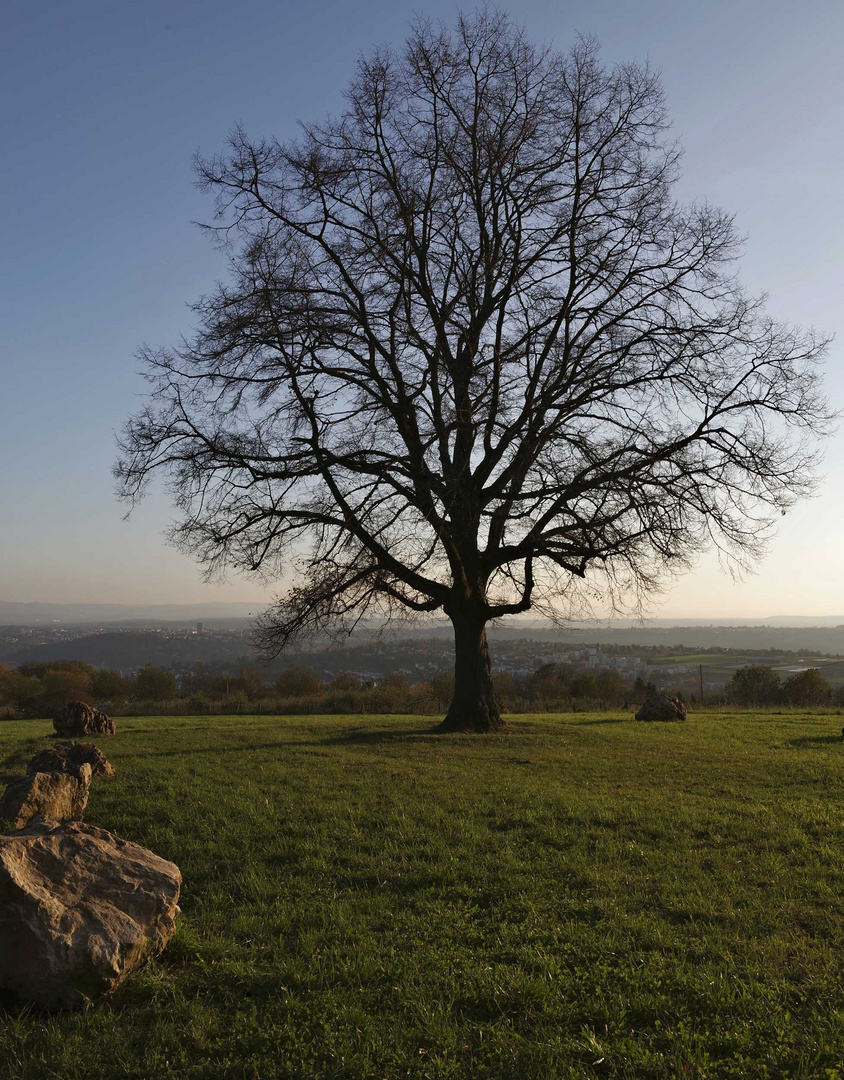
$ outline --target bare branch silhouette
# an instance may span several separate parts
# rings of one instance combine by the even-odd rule
[[[755,558],[774,519],[812,489],[815,438],[830,422],[816,368],[827,343],[815,335],[774,321],[733,275],[739,243],[731,216],[709,206],[680,207],[671,197],[680,151],[669,138],[660,80],[647,66],[601,67],[594,42],[581,41],[566,55],[535,47],[505,16],[488,11],[459,20],[453,33],[420,21],[400,53],[382,49],[360,62],[342,116],[304,127],[298,141],[253,140],[237,129],[223,155],[197,163],[201,184],[218,199],[214,234],[231,250],[231,279],[195,305],[200,330],[177,348],[145,351],[152,388],[150,405],[127,423],[117,470],[124,498],[137,499],[153,472],[167,473],[181,516],[174,539],[211,570],[228,564],[277,576],[295,570],[301,580],[261,620],[263,643],[274,652],[302,634],[398,611],[445,611],[456,628],[456,693],[442,729],[495,729],[502,723],[491,685],[485,630],[488,620],[529,610],[559,611],[589,588],[650,593],[671,571],[713,541],[738,560]]]

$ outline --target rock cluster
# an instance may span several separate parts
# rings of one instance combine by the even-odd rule
[[[42,750],[31,759],[26,768],[26,775],[11,781],[0,799],[0,818],[11,820],[15,829],[23,828],[36,814],[55,822],[81,819],[86,808],[91,780],[94,775],[111,776],[116,772],[106,757],[94,743],[81,743],[70,741]]]
[[[53,723],[57,736],[74,736],[114,734],[115,728],[114,721],[103,712],[95,709],[83,701],[76,701],[65,704],[56,714]]]
[[[178,867],[142,847],[79,820],[85,809],[92,776],[112,776],[115,770],[95,743],[68,741],[40,751],[28,762],[26,776],[10,781],[0,802],[0,817],[11,819],[13,831],[0,835],[0,994],[50,1009],[78,1006],[113,991],[130,973],[162,950],[175,930],[181,879]],[[114,724],[107,716],[78,701],[62,708],[54,721],[58,733],[114,733]]]
[[[58,743],[54,746],[42,750],[31,759],[26,768],[27,773],[60,772],[74,774],[83,763],[90,764],[94,776],[113,776],[115,771],[103,752],[92,742],[79,742],[72,740]]]
[[[63,772],[36,772],[11,781],[0,799],[0,817],[12,821],[14,829],[22,829],[36,814],[57,822],[79,819],[86,808],[92,774],[91,766],[85,763],[75,773]]]
[[[636,714],[635,719],[639,721],[652,722],[685,721],[687,714],[686,707],[678,698],[661,693],[649,696]]]

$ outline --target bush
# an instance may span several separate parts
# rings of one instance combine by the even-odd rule
[[[788,678],[783,685],[783,694],[789,704],[802,706],[823,704],[830,702],[832,695],[832,687],[817,668],[811,668],[802,672],[796,673]]]
[[[147,664],[139,670],[135,678],[135,696],[140,699],[159,702],[176,698],[179,690],[177,679],[171,672]]]
[[[730,703],[747,706],[755,706],[773,704],[781,702],[783,690],[779,675],[771,667],[762,665],[749,665],[737,670],[725,686],[725,695]]]
[[[294,665],[282,672],[277,681],[274,688],[279,697],[295,697],[316,696],[324,692],[324,685],[314,671],[308,667]]]

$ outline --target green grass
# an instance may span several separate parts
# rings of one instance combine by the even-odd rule
[[[844,748],[837,716],[704,713],[681,725],[642,725],[610,713],[515,718],[508,734],[489,737],[432,736],[421,717],[195,718],[119,719],[117,736],[100,740],[119,775],[95,780],[86,818],[179,863],[185,879],[178,933],[162,956],[106,1002],[77,1013],[0,1016],[0,1077],[34,1078],[253,1078],[438,1078],[513,1080],[598,1077],[843,1078],[844,1072]],[[44,721],[0,724],[0,766],[11,777],[44,741]]]

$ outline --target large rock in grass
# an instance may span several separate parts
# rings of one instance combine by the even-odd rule
[[[11,820],[15,829],[22,828],[38,814],[57,822],[76,819],[82,816],[87,804],[92,773],[91,764],[82,763],[75,772],[38,772],[10,781],[0,801],[0,818]]]
[[[54,716],[54,729],[59,736],[74,736],[115,734],[115,723],[104,713],[93,708],[82,700],[66,703]]]
[[[21,831],[0,836],[0,991],[19,1002],[31,1002],[50,1009],[79,1006],[115,990],[131,972],[162,951],[175,930],[181,879],[178,867],[139,845],[119,839],[107,831],[77,821],[61,824],[38,818]]]
[[[77,774],[80,766],[87,763],[91,766],[93,775],[114,776],[115,770],[101,750],[92,742],[79,742],[72,740],[65,742],[61,742],[40,751],[31,759],[26,768],[27,773],[61,772]]]
[[[636,714],[635,719],[639,721],[654,722],[685,721],[687,716],[686,706],[677,698],[662,693],[649,696]]]

